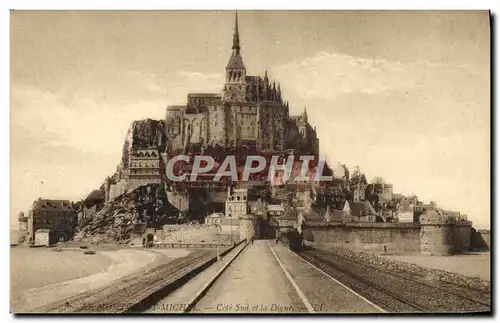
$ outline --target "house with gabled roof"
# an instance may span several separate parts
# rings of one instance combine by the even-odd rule
[[[346,215],[348,222],[376,222],[377,213],[371,204],[367,201],[362,202],[346,201],[343,210]]]

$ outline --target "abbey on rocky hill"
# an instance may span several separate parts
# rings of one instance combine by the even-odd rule
[[[264,77],[247,75],[247,69],[242,59],[238,26],[238,18],[236,13],[232,52],[225,70],[225,83],[220,93],[190,93],[187,97],[187,105],[179,106],[167,106],[166,121],[167,150],[172,154],[177,154],[181,151],[203,149],[207,147],[219,147],[224,148],[247,147],[263,152],[275,153],[290,149],[317,156],[319,152],[319,141],[315,130],[308,122],[306,108],[300,116],[289,116],[289,103],[284,100],[280,86],[274,81],[270,81],[266,70]]]

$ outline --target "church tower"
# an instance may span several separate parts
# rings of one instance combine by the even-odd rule
[[[245,101],[246,95],[246,69],[240,53],[240,45],[238,25],[238,17],[236,12],[235,22],[235,26],[233,38],[232,54],[226,67],[226,82],[223,91],[223,100],[228,101]]]
[[[308,125],[308,121],[307,110],[305,106],[304,109],[304,110],[300,117],[298,127],[299,125],[299,132],[301,136],[302,139],[307,142],[309,135],[307,125]]]

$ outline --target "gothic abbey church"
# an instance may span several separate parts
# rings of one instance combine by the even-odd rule
[[[315,130],[308,122],[306,108],[300,116],[289,116],[289,103],[283,99],[280,85],[270,81],[266,71],[264,77],[247,75],[247,71],[241,52],[237,14],[236,16],[232,52],[225,70],[225,83],[220,93],[189,93],[186,106],[168,106],[166,114],[166,132],[169,151],[174,154],[196,147],[203,149],[210,146],[223,148],[250,147],[258,151],[272,153],[292,149],[317,156],[319,152],[319,141]]]

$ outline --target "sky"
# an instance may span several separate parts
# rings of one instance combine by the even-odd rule
[[[485,11],[371,11],[239,11],[241,52],[249,75],[263,75],[266,68],[270,77],[280,82],[284,97],[289,100],[291,113],[299,114],[306,106],[310,123],[318,129],[321,153],[332,163],[339,161],[347,165],[352,172],[357,164],[369,180],[378,175],[393,184],[395,192],[418,195],[422,201],[435,200],[439,206],[467,214],[478,228],[490,228],[490,38],[489,13]],[[17,227],[16,218],[20,211],[26,212],[37,197],[79,200],[101,185],[105,177],[113,173],[120,160],[125,134],[133,120],[148,118],[164,119],[166,106],[185,104],[187,92],[219,92],[224,84],[224,69],[230,56],[234,23],[233,11],[15,11],[11,15],[11,227]]]

